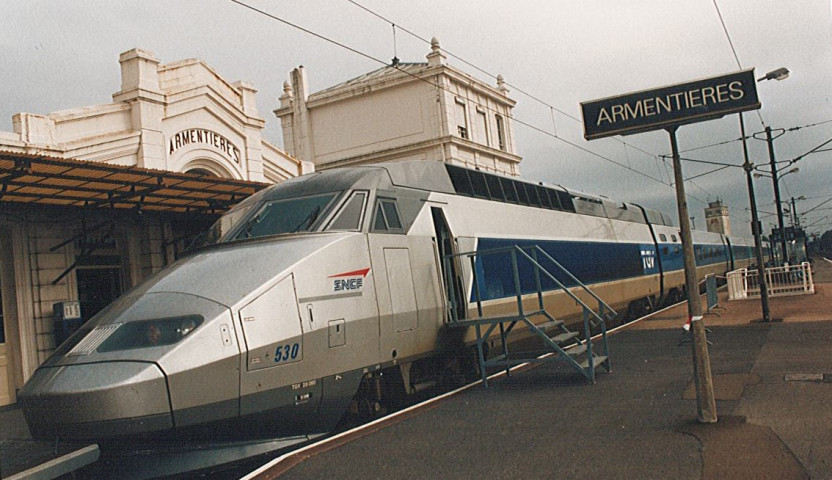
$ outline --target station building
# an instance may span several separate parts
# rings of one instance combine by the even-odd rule
[[[112,95],[113,103],[72,109],[44,115],[23,113],[13,116],[13,132],[0,132],[0,383],[0,405],[15,402],[15,392],[70,331],[134,285],[178,258],[190,240],[232,205],[269,184],[309,172],[313,167],[290,156],[261,138],[265,122],[255,107],[255,89],[246,82],[229,83],[201,60],[185,60],[163,65],[149,52],[135,48],[120,55],[121,89]]]
[[[291,83],[286,82],[279,106],[274,112],[281,121],[285,151],[296,158],[313,163],[316,170],[385,161],[419,160],[444,162],[512,176],[519,175],[520,156],[516,154],[511,113],[516,102],[508,97],[508,87],[499,75],[495,86],[491,86],[448,64],[446,55],[434,37],[426,62],[402,63],[395,58],[391,64],[321,91],[309,94],[305,69],[301,67],[291,72]]]

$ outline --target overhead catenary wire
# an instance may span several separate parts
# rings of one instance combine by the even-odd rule
[[[315,32],[239,0],[230,0],[231,2],[306,33],[314,37],[350,51],[365,58],[386,66],[390,65],[386,61]],[[669,187],[669,185],[660,179],[648,174],[630,167],[601,154],[584,147],[529,123],[513,117],[512,121],[537,132],[548,136],[593,156]],[[397,65],[393,65],[396,69],[419,80],[427,83],[439,89],[453,93],[448,89],[401,68]],[[388,20],[350,0],[354,4],[392,24],[394,23]],[[479,106],[494,112],[500,113],[488,106],[474,101]],[[486,74],[490,74],[464,60],[459,60]],[[405,28],[396,25],[398,29],[422,39]],[[546,105],[544,101],[524,92],[520,92]],[[551,108],[571,118],[576,118],[552,106]],[[690,197],[704,204],[705,201],[691,194]],[[444,53],[459,59],[460,58],[443,49]],[[654,158],[658,158],[655,154],[645,153]],[[644,151],[630,145],[634,149],[644,152]],[[511,86],[519,91],[518,87]]]
[[[719,146],[742,141],[743,137],[732,139],[706,145],[680,150],[680,153],[685,153]],[[810,124],[782,129],[786,132],[790,132],[797,131],[802,129],[815,127],[827,124],[832,123],[832,119]],[[757,132],[753,134],[744,136],[746,140],[754,138],[754,135],[765,132]],[[667,158],[664,155],[662,157]]]
[[[547,107],[552,111],[555,111],[579,123],[583,123],[581,119],[558,108],[512,83],[506,81],[506,86]],[[498,76],[472,63],[448,50],[443,48],[443,52],[475,70],[495,80]],[[393,21],[354,0],[347,0],[348,2],[387,23],[394,24]],[[611,137],[611,138],[640,152],[650,157],[656,158],[658,156],[631,144],[618,137]],[[429,45],[432,44],[430,40],[415,33],[410,30],[397,25],[399,29],[417,39]],[[555,130],[555,138],[562,138],[557,136],[557,132]]]
[[[717,0],[712,0],[717,13],[720,22],[731,50],[736,61],[737,65],[740,70],[743,68],[737,52],[730,35],[726,24],[721,11],[717,2]],[[755,111],[763,127],[767,126],[766,125],[761,114],[759,109],[755,110]],[[741,111],[738,115],[742,115]]]

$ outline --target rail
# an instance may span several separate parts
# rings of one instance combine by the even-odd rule
[[[769,296],[780,296],[814,294],[815,290],[812,275],[811,263],[804,262],[799,265],[789,265],[778,267],[765,268],[765,280]],[[756,269],[752,270],[744,268],[727,273],[729,300],[734,300],[750,298],[756,298],[760,297],[759,275]]]

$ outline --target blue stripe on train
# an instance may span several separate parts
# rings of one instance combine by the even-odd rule
[[[557,241],[481,238],[478,242],[477,252],[517,245],[522,248],[538,245],[583,283],[587,285],[648,275],[655,275],[659,273],[657,253],[661,260],[664,273],[683,270],[683,255],[680,243],[659,244],[659,253],[654,244],[572,241]],[[488,300],[511,297],[516,294],[510,253],[477,255],[476,266],[481,300]],[[725,249],[722,245],[695,245],[697,265],[702,266],[719,263],[728,264]],[[521,293],[526,294],[537,292],[533,264],[518,254],[518,268]],[[575,282],[552,266],[549,262],[541,259],[540,263],[561,282],[568,287],[576,286]],[[555,282],[541,274],[541,286],[544,291],[557,289]],[[471,302],[476,300],[476,292],[472,291]]]
[[[553,241],[482,238],[478,242],[477,252],[512,246],[527,247],[537,245],[562,265],[584,284],[589,284],[658,273],[658,266],[655,260],[655,246],[650,244],[568,241]],[[510,254],[505,253],[478,255],[476,264],[481,300],[487,300],[510,297],[516,295]],[[518,255],[518,267],[521,291],[525,293],[534,293],[536,289],[533,265],[527,260]],[[551,266],[550,262],[541,260],[540,263],[561,282],[568,287],[574,286],[575,282]],[[541,284],[544,291],[557,289],[555,282],[542,275]],[[472,302],[476,293],[472,291]]]

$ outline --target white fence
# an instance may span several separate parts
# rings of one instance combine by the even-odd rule
[[[779,296],[809,294],[815,293],[812,275],[811,266],[807,261],[799,265],[768,268],[765,269],[767,291],[769,296]],[[758,298],[760,294],[757,269],[751,270],[744,268],[727,273],[729,300],[733,300],[749,298]]]

